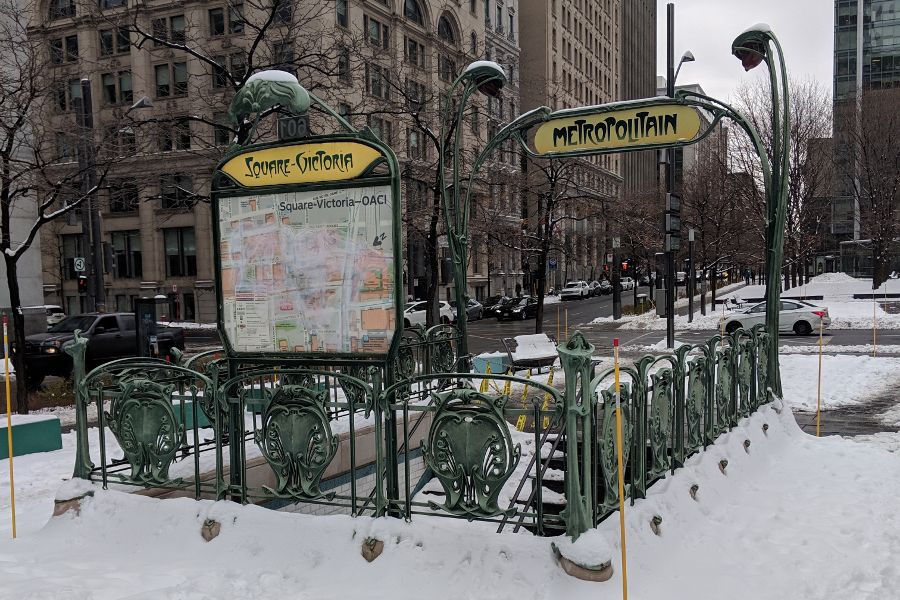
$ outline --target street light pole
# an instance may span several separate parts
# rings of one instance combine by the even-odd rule
[[[743,67],[748,71],[765,62],[769,72],[772,109],[771,184],[767,187],[766,272],[766,330],[768,337],[767,360],[767,380],[774,395],[780,397],[782,393],[780,370],[778,358],[780,297],[781,293],[780,273],[783,260],[784,229],[786,218],[788,175],[790,167],[790,110],[788,77],[782,48],[779,41],[769,27],[761,24],[750,28],[735,39],[732,45],[732,54],[741,61]]]
[[[672,239],[666,226],[665,238],[666,242],[666,295],[665,299],[666,309],[666,336],[668,349],[674,348],[674,314],[675,292],[675,250],[672,246]],[[667,3],[667,64],[666,68],[667,92],[667,97],[674,98],[675,84],[674,43],[674,3]],[[669,202],[675,190],[675,170],[674,161],[675,149],[671,147],[666,150],[666,188],[667,216],[671,208]]]
[[[694,299],[695,277],[695,272],[693,256],[695,232],[693,228],[690,228],[688,237],[689,241],[689,260],[688,258],[689,267],[687,275],[688,301],[688,321],[690,324],[693,320],[694,314]]]
[[[84,244],[83,251],[89,250],[89,272],[92,276],[91,296],[92,300],[90,309],[97,312],[105,312],[106,307],[104,277],[103,252],[99,211],[96,195],[93,189],[96,184],[96,163],[94,153],[92,102],[90,80],[83,77],[80,81],[81,98],[80,102],[76,102],[77,118],[79,130],[78,158],[79,168],[82,174],[81,193],[87,196],[87,212],[83,211],[82,227]]]

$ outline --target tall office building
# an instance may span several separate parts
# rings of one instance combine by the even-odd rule
[[[657,19],[656,0],[628,0],[621,5],[621,25],[622,39],[621,58],[621,100],[629,100],[651,97],[657,94],[656,72],[657,32]],[[655,191],[657,186],[658,166],[657,150],[624,153],[622,157],[623,194],[626,199],[630,196],[641,195]]]
[[[47,75],[57,83],[47,103],[48,138],[42,143],[56,150],[53,159],[59,169],[76,169],[75,109],[82,77],[89,78],[92,94],[93,136],[114,159],[99,198],[107,310],[130,310],[134,297],[166,295],[170,318],[211,322],[216,314],[211,210],[206,200],[211,173],[231,140],[225,114],[236,87],[253,69],[288,69],[358,127],[368,126],[398,152],[403,174],[404,210],[431,211],[438,154],[426,133],[438,130],[438,99],[465,65],[490,53],[510,72],[512,82],[502,99],[471,113],[470,125],[463,128],[463,145],[467,154],[483,144],[490,127],[510,119],[517,110],[518,19],[515,0],[473,0],[451,3],[435,0],[298,0],[277,4],[190,0],[178,3],[154,0],[134,5],[123,0],[104,0],[92,4],[69,0],[51,0],[31,17],[34,34],[47,48]],[[62,305],[72,315],[91,305],[78,289],[74,259],[90,252],[80,219],[74,222],[57,221],[43,230],[44,248],[60,248],[43,256],[45,302]],[[421,295],[427,264],[408,237],[404,280],[410,295]],[[491,279],[488,254],[472,252],[473,297],[487,294]],[[521,279],[519,258],[508,252],[497,259],[495,271],[503,271],[502,282],[511,290]],[[519,167],[510,154],[503,154],[486,169],[494,176],[512,177]],[[509,200],[497,209],[518,218],[518,203]],[[310,122],[313,132],[332,131],[336,123]],[[294,137],[299,131],[273,127],[270,136]],[[150,108],[131,110],[131,104],[145,96],[153,102]],[[476,195],[493,198],[495,190],[480,185]],[[453,285],[443,273],[441,298]],[[267,34],[254,46],[254,36],[264,24]],[[201,56],[214,57],[215,66]]]
[[[520,0],[520,23],[523,41],[520,57],[521,85],[521,108],[522,112],[544,105],[557,109],[607,103],[621,98],[620,67],[622,9],[619,0]],[[572,212],[561,224],[557,244],[566,250],[551,258],[548,286],[559,285],[568,279],[590,279],[599,277],[609,242],[605,221],[599,217],[581,218],[578,207],[564,204],[562,210]],[[572,159],[576,166],[569,180],[580,197],[589,198],[593,207],[605,206],[620,196],[622,181],[621,157],[615,153],[580,159]],[[527,174],[530,192],[524,203],[526,217],[535,212],[537,190],[547,186],[535,168]]]
[[[854,178],[858,176],[857,165],[853,164],[849,145],[856,118],[853,106],[861,107],[862,96],[866,91],[900,86],[900,0],[835,0],[834,120],[836,176],[833,180],[833,197],[831,209],[831,233],[835,244],[849,240],[858,240],[861,236],[859,207],[853,195]]]

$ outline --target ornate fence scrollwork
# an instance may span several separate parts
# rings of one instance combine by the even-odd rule
[[[669,368],[663,368],[651,376],[652,384],[649,425],[649,440],[652,459],[650,467],[650,477],[654,478],[664,474],[670,465],[670,456],[669,452],[672,446],[673,400],[673,370]]]
[[[130,481],[150,485],[163,485],[169,482],[168,471],[178,449],[184,440],[184,427],[177,422],[171,399],[175,385],[164,385],[148,379],[130,378],[119,382],[118,394],[112,398],[109,411],[105,415],[109,426],[131,467]]]
[[[327,392],[322,392],[298,385],[283,385],[274,392],[263,413],[261,429],[257,432],[256,443],[276,475],[276,486],[272,492],[280,496],[307,499],[316,499],[324,496],[319,487],[322,476],[338,451],[338,440],[333,434],[325,408]]]
[[[689,453],[697,450],[703,443],[703,432],[704,410],[708,394],[707,387],[707,380],[709,375],[708,362],[705,354],[690,361],[688,365],[688,387],[686,396],[685,407],[687,426],[687,445]]]
[[[421,445],[426,464],[433,470],[445,493],[444,505],[430,503],[433,508],[468,517],[491,517],[503,514],[511,515],[516,509],[501,509],[497,501],[503,486],[515,469],[521,456],[521,446],[513,443],[503,412],[509,396],[491,396],[466,387],[434,394],[436,410],[427,438]]]
[[[618,473],[616,445],[615,391],[613,387],[601,391],[602,403],[602,420],[599,432],[600,467],[603,480],[603,497],[600,503],[600,511],[604,513],[614,511],[618,506]],[[630,457],[633,443],[634,429],[632,394],[632,386],[624,382],[620,387],[620,402],[622,409],[623,464],[627,465]],[[626,495],[630,494],[630,485],[626,483]]]

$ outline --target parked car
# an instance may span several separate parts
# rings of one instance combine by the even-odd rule
[[[469,298],[467,305],[467,320],[471,321],[483,319],[484,310],[482,304],[476,300]],[[453,311],[453,320],[455,323],[456,317],[456,301],[454,300],[450,302],[450,304]]]
[[[589,296],[600,296],[600,285],[599,281],[594,280],[589,283],[589,288],[590,292]]]
[[[782,300],[780,305],[779,318],[779,332],[793,332],[798,335],[808,335],[818,330],[821,323],[827,328],[831,322],[827,307],[821,307],[802,301],[792,301]],[[758,324],[764,323],[766,315],[766,304],[763,302],[738,311],[725,319],[725,330],[730,333],[740,328],[749,329]]]
[[[571,281],[566,283],[560,294],[561,300],[578,299],[588,298],[590,294],[590,289],[586,281],[581,280],[579,281]]]
[[[36,389],[47,375],[66,377],[71,375],[73,364],[72,358],[64,351],[64,347],[74,339],[74,331],[80,330],[82,336],[87,339],[86,368],[91,369],[103,363],[118,359],[137,356],[138,350],[134,313],[90,313],[66,317],[46,332],[25,337],[25,352],[26,380],[29,388]],[[161,355],[166,355],[172,347],[184,350],[183,329],[157,324],[157,337]]]
[[[635,286],[635,282],[633,278],[629,277],[621,277],[620,280],[620,289],[624,291],[625,290],[632,290]]]
[[[494,295],[486,298],[481,301],[485,316],[496,316],[492,314],[492,309],[500,302],[509,298],[504,295]]]
[[[516,299],[512,302],[505,303],[498,313],[497,320],[512,319],[519,319],[523,320],[536,317],[538,305],[537,299],[530,296],[526,296]]]
[[[423,301],[418,301],[407,305],[404,311],[404,326],[409,327],[413,325],[420,325],[424,326],[426,323],[426,310],[427,302]],[[455,312],[451,307],[449,303],[445,301],[439,301],[439,319],[441,324],[450,324],[454,319]]]
[[[600,282],[599,293],[602,295],[606,295],[611,294],[613,290],[613,286],[608,280],[604,279],[604,280]]]
[[[43,310],[46,315],[47,326],[49,327],[58,323],[64,319],[66,315],[62,307],[55,305],[37,305],[35,306],[22,307],[20,312],[29,310]]]
[[[504,306],[508,304],[517,302],[518,298],[514,298],[505,296],[503,298],[491,307],[486,316],[493,317],[498,317],[500,311]]]

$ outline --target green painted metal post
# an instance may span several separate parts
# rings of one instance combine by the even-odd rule
[[[595,520],[594,485],[592,480],[593,428],[592,422],[595,406],[591,384],[591,357],[595,348],[577,330],[566,342],[557,348],[565,375],[564,413],[567,440],[566,507],[561,513],[566,525],[566,534],[575,540],[583,533],[593,527]]]
[[[73,358],[73,377],[75,396],[76,422],[75,426],[76,436],[76,454],[73,477],[88,479],[94,466],[90,459],[89,444],[87,426],[88,426],[87,407],[89,400],[84,384],[85,372],[85,358],[87,346],[87,339],[80,336],[80,330],[76,330],[74,334],[75,338],[73,342],[63,347],[64,351]]]

